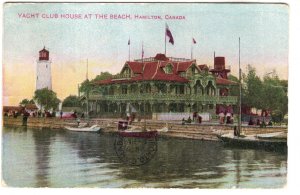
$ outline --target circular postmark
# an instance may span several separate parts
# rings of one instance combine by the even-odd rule
[[[115,140],[114,145],[115,151],[117,155],[122,162],[126,164],[133,165],[141,165],[145,164],[151,160],[153,158],[157,151],[157,138],[155,137],[144,138],[140,137],[124,137],[120,135],[118,135]]]

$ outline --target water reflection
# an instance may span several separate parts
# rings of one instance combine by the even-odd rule
[[[51,186],[48,180],[49,168],[49,162],[51,157],[50,150],[51,142],[52,142],[51,138],[55,138],[55,131],[53,131],[35,130],[32,135],[35,145],[34,143],[35,147],[36,163],[35,161],[36,167],[36,187],[46,187]]]
[[[114,143],[117,137],[115,134],[101,134],[73,132],[57,130],[4,129],[3,137],[4,145],[3,161],[4,167],[8,167],[11,155],[20,156],[31,155],[32,149],[34,157],[32,162],[24,162],[15,157],[14,170],[9,172],[8,183],[16,186],[39,187],[109,187],[126,187],[199,188],[229,188],[234,187],[241,188],[250,187],[271,188],[284,186],[286,179],[287,155],[285,154],[257,150],[230,148],[224,147],[222,143],[183,139],[163,138],[157,138],[157,151],[148,163],[138,166],[134,166],[121,162],[114,148]],[[23,166],[33,167],[25,171],[32,173],[34,177],[25,177],[24,168],[17,168]],[[26,143],[27,147],[19,147],[16,143]],[[3,169],[4,175],[8,175],[7,171]],[[10,146],[17,146],[17,150]]]
[[[239,184],[241,180],[241,175],[240,171],[241,173],[240,166],[240,161],[241,157],[240,156],[240,152],[239,152],[235,150],[234,152],[233,150],[233,160],[237,161],[236,162],[235,164],[236,180],[236,187],[239,188]]]
[[[122,163],[118,158],[113,148],[114,142],[117,136],[83,134],[68,132],[65,137],[66,141],[70,143],[72,147],[77,149],[78,153],[81,158],[98,158],[94,163],[108,163],[110,169],[119,169],[119,177],[131,180],[137,180],[143,183],[152,182],[175,181],[181,178],[189,178],[190,180],[199,179],[208,180],[212,178],[220,178],[224,176],[225,169],[218,166],[224,163],[225,158],[225,154],[222,149],[223,145],[213,142],[209,142],[178,139],[166,139],[158,138],[157,154],[147,163],[139,166],[134,166]],[[214,183],[214,187],[216,187],[222,183]],[[201,174],[194,174],[199,172]]]

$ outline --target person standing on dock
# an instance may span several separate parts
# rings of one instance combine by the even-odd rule
[[[224,123],[224,118],[225,116],[223,112],[220,112],[219,115],[219,123],[222,124]]]

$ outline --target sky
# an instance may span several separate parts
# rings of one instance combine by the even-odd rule
[[[167,4],[158,3],[146,4],[139,3],[132,4],[82,3],[78,4],[74,3],[8,3],[4,5],[3,36],[3,105],[17,105],[24,98],[31,99],[35,91],[36,65],[38,53],[44,46],[49,50],[52,63],[52,88],[61,100],[71,94],[76,95],[78,86],[86,77],[86,68],[87,58],[89,65],[88,73],[90,80],[105,70],[114,74],[119,72],[129,57],[128,39],[130,38],[130,60],[141,58],[142,43],[144,45],[145,57],[151,57],[159,53],[164,53],[165,45],[165,25],[168,24],[174,38],[175,45],[167,44],[167,56],[187,58],[191,57],[191,46],[193,46],[193,57],[197,60],[197,64],[206,64],[213,67],[213,55],[226,57],[226,66],[231,68],[232,74],[237,76],[238,64],[238,39],[241,38],[241,67],[243,72],[247,71],[246,67],[249,64],[256,68],[258,75],[262,76],[275,70],[281,79],[288,79],[288,46],[289,8],[284,4],[227,4],[179,3]],[[110,14],[130,15],[131,19],[110,19]],[[162,19],[134,19],[135,15],[144,16],[160,16]],[[82,19],[61,18],[67,14],[81,14]],[[166,15],[183,17],[186,19],[165,19]],[[102,15],[107,14],[108,19],[98,19],[95,14]],[[196,44],[192,45],[192,37],[196,40]],[[88,13],[91,17],[83,18]],[[29,14],[35,17],[27,17]]]

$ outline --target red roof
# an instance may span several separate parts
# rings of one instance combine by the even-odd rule
[[[133,72],[134,73],[142,73],[143,69],[143,63],[139,62],[126,62],[126,65],[127,63],[129,67]]]
[[[156,59],[154,60],[165,61],[169,61],[169,57],[168,59],[165,55],[166,54],[162,54],[161,53],[157,54],[154,58]]]
[[[198,68],[201,70],[209,70],[208,66],[205,64],[201,64],[203,65],[198,65]]]
[[[141,73],[140,75],[134,76],[130,78],[114,79],[112,78],[96,82],[94,83],[97,84],[104,84],[123,83],[127,83],[145,80],[157,80],[161,81],[180,82],[188,82],[188,79],[185,78],[178,75],[176,70],[177,66],[181,67],[181,70],[187,69],[192,63],[192,61],[188,63],[186,62],[176,62],[176,63],[170,61],[166,62],[159,61],[155,61],[153,62],[143,62],[145,63],[137,62],[127,62],[128,65],[134,73]],[[169,63],[174,66],[173,70],[173,74],[166,74],[162,68],[163,67]],[[175,67],[174,65],[175,63],[177,65]],[[144,70],[144,75],[143,73]]]
[[[183,72],[187,70],[195,61],[188,61],[186,62],[181,62],[177,64],[177,72]]]
[[[3,106],[3,112],[16,111],[20,112],[21,111],[24,109],[20,106]]]
[[[185,83],[189,82],[189,80],[179,75],[180,72],[185,72],[191,65],[196,63],[196,60],[185,61],[183,62],[171,61],[163,54],[157,54],[155,58],[156,60],[160,59],[159,61],[143,62],[126,62],[126,63],[132,71],[134,73],[132,77],[126,78],[111,78],[104,80],[100,81],[96,81],[95,84],[106,85],[104,84],[125,83],[130,83],[144,80],[149,81],[153,80],[158,81],[178,82]],[[237,83],[229,80],[220,78],[216,78],[217,84],[230,85],[236,85]],[[171,64],[173,67],[173,72],[169,74],[165,73],[163,69],[167,64]],[[208,69],[207,65],[200,65],[196,66],[199,70]]]
[[[24,106],[26,107],[24,108],[28,109],[35,110],[39,108],[34,104],[28,104]]]
[[[222,85],[238,85],[238,83],[230,80],[218,77],[216,79],[216,83]]]

